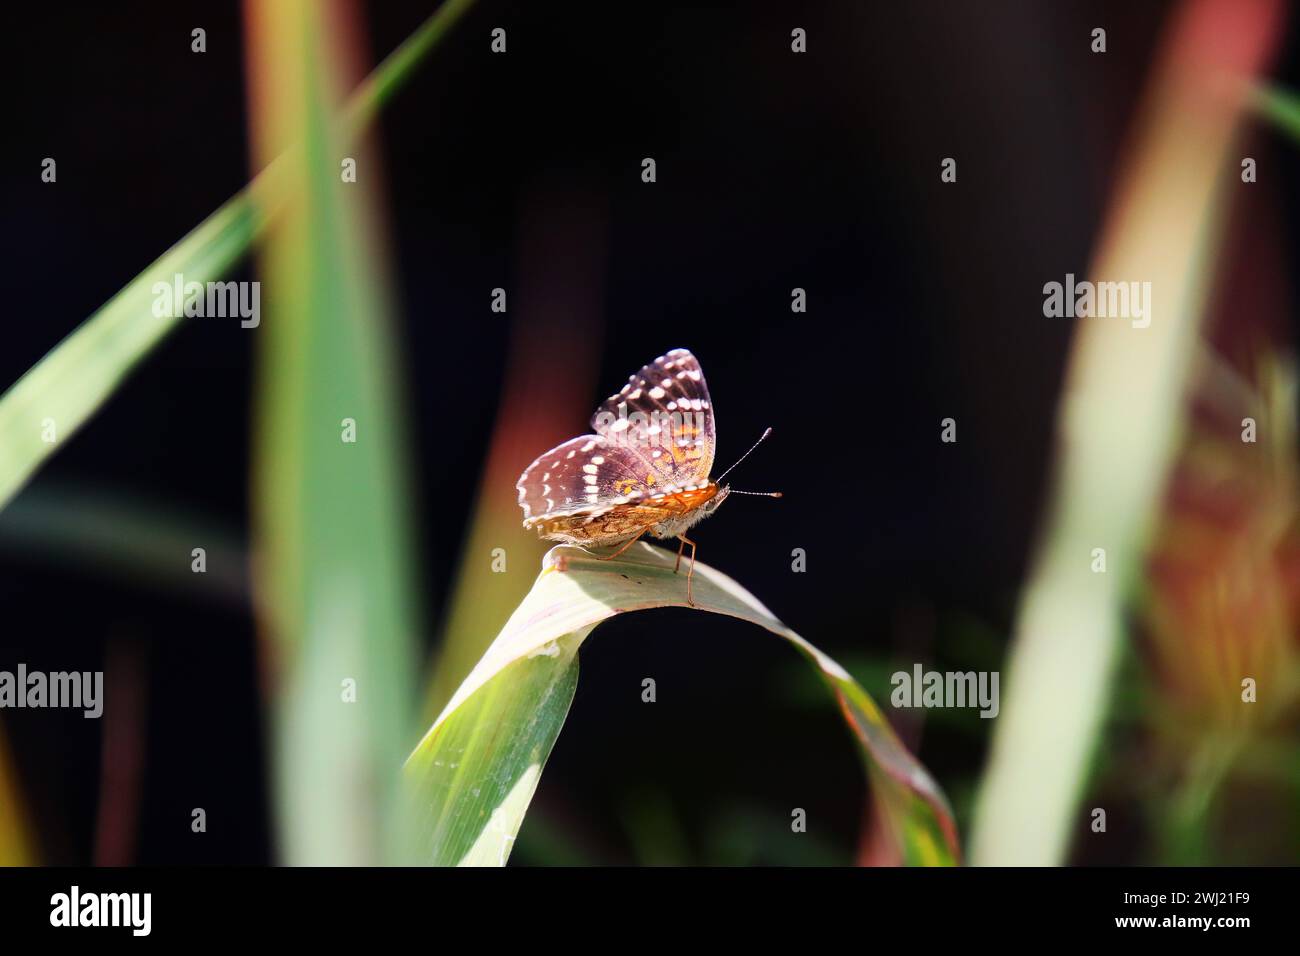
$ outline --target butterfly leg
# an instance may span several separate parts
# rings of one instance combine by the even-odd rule
[[[647,529],[643,529],[642,531],[622,545],[617,551],[609,555],[600,557],[599,560],[611,560],[617,557],[623,553],[633,544],[642,537]]]
[[[686,544],[686,538],[678,536],[681,543],[678,550],[673,574],[678,573],[682,554]]]
[[[692,593],[692,581],[696,550],[696,543],[684,536],[678,536],[682,544],[679,548],[678,557],[678,564],[680,564],[681,555],[686,545],[690,545],[692,552],[688,569],[687,584],[687,604],[693,606],[694,604]]]

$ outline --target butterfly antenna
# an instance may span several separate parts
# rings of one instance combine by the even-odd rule
[[[770,434],[772,429],[768,427],[760,438],[754,444],[751,448],[747,451],[731,466],[722,473],[716,480],[717,485],[721,485],[723,478],[733,470],[751,454]]]
[[[729,495],[734,494],[771,497],[774,498],[779,498],[784,496],[781,492],[760,492],[744,491],[732,489],[728,493]]]

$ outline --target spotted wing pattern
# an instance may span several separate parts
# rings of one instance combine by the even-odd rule
[[[611,443],[596,435],[584,435],[566,442],[538,458],[524,471],[516,485],[526,527],[548,536],[558,528],[571,528],[624,506],[648,499],[655,492],[647,479],[653,479],[653,468],[630,448]]]
[[[715,431],[709,395],[698,361],[688,350],[678,349],[659,357],[631,377],[626,387],[603,403],[592,418],[596,434],[577,437],[540,456],[522,474],[516,485],[526,529],[536,530],[541,536],[576,543],[608,544],[626,540],[647,531],[663,536],[674,536],[704,515],[703,506],[719,494],[719,488],[707,478],[714,457]]]
[[[699,362],[689,350],[676,349],[660,356],[631,376],[624,387],[600,405],[591,422],[597,434],[612,444],[631,449],[651,464],[654,477],[652,484],[658,487],[699,485],[706,482],[712,465],[716,443],[714,418],[707,386]]]

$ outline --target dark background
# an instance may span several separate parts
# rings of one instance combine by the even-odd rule
[[[1083,271],[1169,4],[952,2],[585,6],[483,1],[430,58],[380,120],[399,299],[429,608],[443,608],[498,410],[514,318],[557,325],[547,356],[554,373],[591,381],[590,408],[645,362],[672,347],[690,347],[703,363],[718,414],[721,468],[771,424],[774,437],[733,476],[740,488],[783,490],[783,501],[734,498],[697,532],[701,559],[736,577],[792,627],[842,661],[885,701],[887,663],[997,668],[1046,489],[1054,410],[1071,323],[1041,317],[1042,282]],[[578,695],[520,839],[518,862],[849,862],[859,830],[864,783],[848,734],[795,654],[749,625],[677,609],[615,618],[584,649]],[[10,93],[3,193],[7,309],[0,376],[6,386],[249,178],[240,8],[234,4],[47,4],[25,6],[0,39]],[[0,546],[0,666],[53,670],[117,667],[138,676],[142,726],[137,832],[121,851],[136,863],[274,861],[254,626],[247,604],[181,592],[166,582]],[[244,540],[247,521],[252,334],[202,319],[179,328],[14,504],[46,490],[109,494],[191,514]],[[52,711],[3,715],[49,863],[96,860],[101,723]],[[920,725],[896,721],[953,800],[963,828],[993,722],[969,712]],[[366,6],[372,63],[418,27],[432,4],[387,1]],[[562,316],[569,276],[587,277],[595,321]],[[1265,136],[1252,155],[1295,169],[1286,146]],[[809,810],[809,840],[790,836],[790,808]],[[488,311],[492,287],[510,290],[510,318]],[[1292,41],[1278,81],[1300,86]],[[508,29],[508,55],[489,53],[489,30]],[[1106,26],[1110,52],[1090,54],[1089,31]],[[207,837],[189,832],[192,807],[208,809]],[[658,680],[658,706],[640,704],[642,677]],[[939,421],[957,418],[959,443],[940,444]],[[58,185],[40,183],[42,157],[58,159]],[[792,27],[808,30],[808,54],[790,53]],[[940,183],[939,162],[957,157],[958,183]],[[790,290],[807,289],[808,314],[790,313]],[[207,29],[207,54],[190,53],[192,27]],[[640,182],[642,157],[657,159],[658,183]],[[790,573],[793,547],[807,549],[808,573]]]

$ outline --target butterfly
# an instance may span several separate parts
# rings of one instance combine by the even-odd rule
[[[662,540],[680,540],[674,572],[678,571],[686,545],[692,549],[686,584],[687,604],[693,604],[691,585],[697,544],[685,532],[718,509],[732,490],[719,482],[709,479],[716,445],[715,422],[709,393],[698,359],[687,349],[674,349],[654,360],[629,377],[627,385],[600,405],[590,422],[595,433],[576,437],[543,454],[524,470],[516,484],[525,530],[535,529],[540,537],[580,546],[622,545],[605,559],[615,558],[647,533]]]

